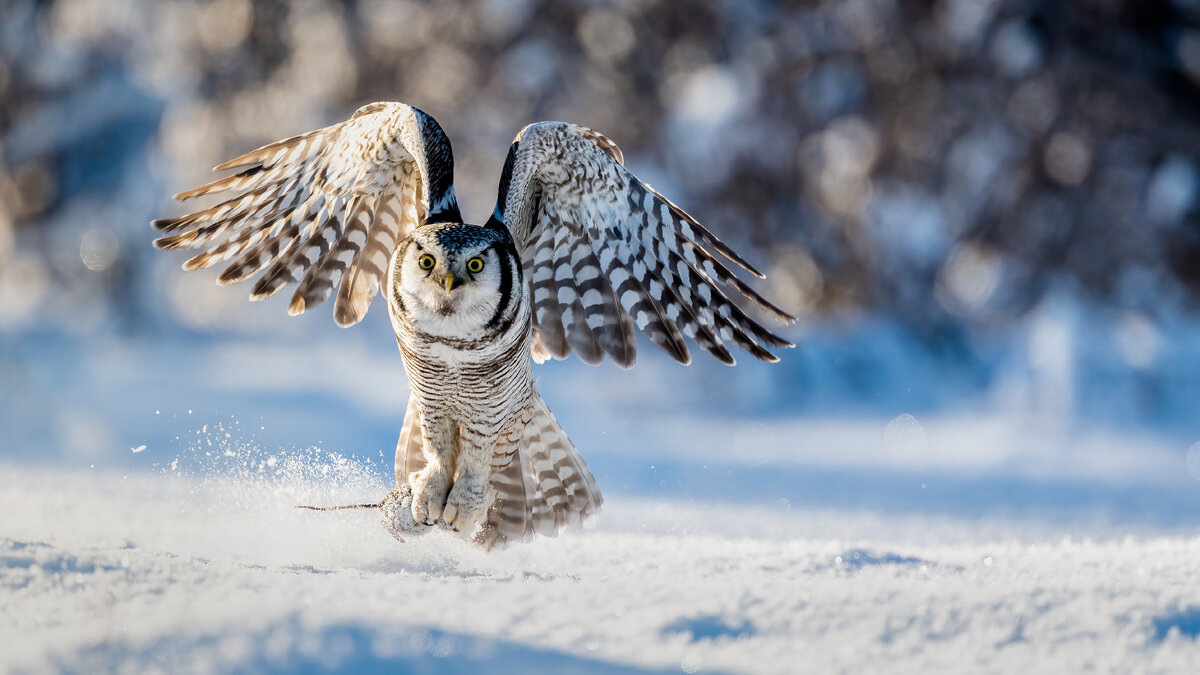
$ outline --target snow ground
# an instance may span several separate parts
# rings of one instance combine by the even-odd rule
[[[1200,539],[1193,526],[1124,525],[1099,519],[916,514],[873,509],[666,500],[611,493],[597,528],[486,554],[443,532],[402,544],[387,536],[371,511],[316,513],[293,509],[296,504],[354,502],[379,497],[387,487],[378,466],[315,452],[275,456],[244,449],[169,470],[128,473],[0,466],[0,669],[13,672],[324,672],[475,672],[665,672],[1189,672],[1200,660]]]
[[[1192,672],[1200,657],[1200,446],[1195,426],[1099,424],[1072,413],[1091,390],[1033,370],[1029,384],[1008,389],[1027,407],[954,405],[930,396],[948,386],[942,372],[923,364],[902,366],[867,413],[839,414],[809,404],[837,387],[785,364],[743,363],[733,370],[702,361],[683,369],[651,353],[632,371],[565,362],[537,368],[538,386],[591,465],[608,499],[595,529],[486,554],[443,533],[401,544],[388,537],[371,512],[311,513],[293,505],[371,502],[386,493],[390,456],[406,398],[402,368],[385,332],[308,333],[302,324],[286,335],[214,339],[92,340],[48,336],[5,343],[0,370],[0,672],[687,672]],[[1185,390],[1169,397],[1181,411],[1195,399]]]

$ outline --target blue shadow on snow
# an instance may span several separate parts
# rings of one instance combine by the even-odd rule
[[[1155,631],[1155,639],[1160,641],[1165,639],[1176,628],[1180,635],[1186,638],[1193,639],[1200,637],[1200,607],[1190,607],[1179,612],[1155,618],[1153,624]]]

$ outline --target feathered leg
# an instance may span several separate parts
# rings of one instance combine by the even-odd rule
[[[462,441],[463,452],[458,452],[458,475],[446,503],[445,518],[461,524],[457,529],[464,532],[474,525],[473,541],[487,549],[528,538],[536,533],[554,537],[564,526],[588,522],[601,508],[603,499],[595,480],[584,461],[541,397],[534,391],[522,410],[496,438],[474,437]],[[395,469],[398,487],[383,502],[383,523],[396,538],[428,531],[425,521],[415,519],[413,511],[415,484],[426,471],[424,439],[421,430],[420,414],[415,401],[411,400],[397,447]],[[467,447],[481,448],[487,442],[491,442],[485,486],[481,492],[477,484],[463,483],[464,459],[470,456]],[[457,513],[450,519],[450,506],[453,502]],[[476,513],[481,507],[485,514],[476,520]],[[470,426],[463,428],[464,436],[469,432]],[[481,471],[477,466],[466,471]]]
[[[487,511],[494,499],[494,492],[489,485],[493,452],[499,435],[492,425],[471,422],[461,426],[460,443],[454,483],[446,502],[443,519],[458,532],[470,531],[485,521]]]
[[[454,478],[454,473],[458,450],[458,424],[439,410],[421,409],[421,430],[423,441],[423,453],[426,464],[412,479],[412,513],[415,521],[432,525],[442,518],[447,496]]]

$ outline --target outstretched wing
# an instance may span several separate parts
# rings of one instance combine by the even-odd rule
[[[218,166],[215,170],[240,169],[237,173],[175,196],[181,200],[219,192],[232,195],[218,205],[183,216],[153,221],[153,227],[167,234],[154,242],[159,249],[187,247],[204,250],[183,264],[186,271],[232,261],[218,279],[222,285],[239,282],[263,271],[250,293],[252,301],[269,297],[291,282],[299,282],[287,310],[294,315],[325,300],[341,280],[333,312],[338,325],[349,326],[361,320],[378,289],[394,248],[405,235],[424,222],[462,222],[453,189],[453,163],[450,143],[432,116],[402,103],[380,102],[361,107],[349,120],[309,133],[272,143]]]
[[[726,343],[731,343],[766,361],[779,360],[766,348],[794,346],[751,319],[726,293],[729,288],[749,298],[780,320],[795,320],[741,281],[717,254],[761,278],[758,272],[689,215],[623,167],[621,152],[612,141],[591,129],[560,122],[543,122],[525,127],[513,142],[503,172],[493,224],[503,223],[512,234],[532,287],[537,350],[561,360],[574,351],[587,363],[599,363],[606,354],[624,368],[635,362],[634,324],[680,363],[691,362],[684,335],[724,363],[735,363]]]

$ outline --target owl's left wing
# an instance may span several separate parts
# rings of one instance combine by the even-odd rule
[[[187,215],[153,221],[153,227],[167,234],[154,242],[159,249],[190,247],[204,250],[184,263],[184,270],[204,268],[233,259],[217,281],[223,285],[238,282],[262,272],[251,293],[252,301],[271,296],[292,281],[299,283],[288,308],[292,316],[327,299],[341,278],[333,313],[338,324],[346,327],[360,321],[377,292],[396,244],[423,222],[461,222],[453,187],[453,163],[450,143],[432,116],[403,103],[381,102],[362,106],[348,121],[273,143],[219,165],[216,170],[239,169],[237,173],[176,195],[181,201],[207,194],[232,193],[223,203]]]
[[[512,143],[502,176],[494,221],[502,221],[512,235],[532,288],[537,348],[560,360],[574,351],[587,363],[599,363],[606,354],[624,368],[635,362],[634,324],[681,364],[691,362],[684,335],[724,363],[735,363],[725,342],[733,343],[765,362],[779,359],[766,348],[794,346],[750,318],[726,293],[730,288],[785,322],[795,320],[741,281],[717,256],[719,255],[762,279],[762,275],[689,215],[623,167],[621,152],[612,141],[591,129],[563,122],[543,122],[525,127]]]

